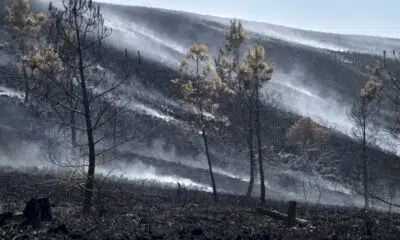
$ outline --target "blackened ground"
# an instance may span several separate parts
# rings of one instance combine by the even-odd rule
[[[373,236],[368,238],[363,235],[363,214],[359,209],[309,206],[309,208],[299,205],[298,216],[308,220],[309,224],[305,227],[299,227],[287,228],[283,222],[275,220],[256,211],[257,200],[231,195],[222,195],[218,204],[212,204],[212,195],[203,192],[189,191],[183,191],[179,196],[176,189],[163,188],[152,185],[124,180],[110,179],[105,182],[100,193],[96,191],[95,208],[91,215],[85,217],[80,214],[80,205],[82,201],[82,194],[77,186],[78,182],[73,182],[66,179],[64,174],[55,175],[38,172],[34,174],[21,173],[11,170],[0,172],[0,198],[3,211],[11,210],[22,211],[24,202],[35,196],[49,196],[55,204],[54,211],[55,220],[43,225],[41,229],[34,231],[28,228],[21,228],[18,223],[12,222],[0,227],[0,239],[400,239],[400,215],[394,215],[389,217],[387,213],[372,213],[372,230]],[[287,203],[269,201],[267,207],[285,212]]]

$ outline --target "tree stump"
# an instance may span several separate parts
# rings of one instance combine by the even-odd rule
[[[289,204],[287,216],[287,225],[290,227],[292,227],[296,225],[296,201],[289,201]]]
[[[38,199],[39,206],[40,210],[41,221],[46,221],[44,222],[52,221],[52,215],[51,206],[49,198],[45,197],[47,198],[42,198]]]
[[[26,222],[22,223],[24,224],[31,225],[35,228],[41,227],[40,226],[40,208],[37,199],[33,198],[30,198],[32,199],[27,202],[23,211],[23,215],[26,219]]]
[[[372,229],[371,223],[369,217],[368,210],[364,210],[364,216],[365,230],[365,234],[368,236],[372,236],[372,234],[371,227]]]
[[[41,224],[42,221],[51,221],[52,219],[51,207],[49,198],[38,198],[40,199],[31,198],[31,200],[26,203],[23,213],[23,215],[26,219],[25,225],[26,224],[31,225],[35,228],[39,228]]]

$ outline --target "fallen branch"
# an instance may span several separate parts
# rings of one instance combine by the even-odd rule
[[[259,213],[264,214],[273,218],[277,220],[287,220],[288,216],[287,214],[284,214],[276,210],[269,210],[262,208],[258,208],[256,209],[257,213]],[[295,218],[295,223],[302,227],[306,226],[308,223],[308,221],[304,219],[299,218]]]
[[[375,199],[388,205],[394,206],[395,207],[400,208],[400,204],[392,203],[371,193],[370,192],[370,197],[374,198]]]

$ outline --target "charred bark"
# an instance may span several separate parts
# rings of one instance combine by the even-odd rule
[[[248,188],[246,196],[249,197],[251,196],[254,186],[255,177],[256,165],[256,161],[254,152],[253,139],[254,132],[253,123],[253,109],[251,103],[249,105],[249,110],[248,129],[248,142],[247,140],[249,153],[250,173],[250,179]]]
[[[260,196],[261,204],[265,206],[266,201],[265,200],[265,180],[263,164],[262,143],[261,131],[260,114],[260,109],[259,88],[259,84],[257,79],[256,84],[256,100],[255,98],[256,104],[256,118],[257,132],[258,152],[259,167],[260,181],[260,185],[261,187],[260,192],[261,192]]]

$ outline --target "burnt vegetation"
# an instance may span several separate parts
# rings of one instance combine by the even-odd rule
[[[12,159],[29,157],[35,144],[42,156],[50,170],[20,166],[2,168],[0,172],[0,238],[7,239],[399,239],[400,232],[399,204],[396,200],[399,175],[399,160],[394,146],[391,151],[377,147],[379,129],[386,129],[394,141],[398,142],[399,78],[400,63],[397,54],[379,56],[345,53],[340,56],[354,62],[350,67],[330,53],[316,52],[273,40],[265,41],[246,31],[241,21],[231,20],[229,28],[208,21],[199,22],[178,13],[155,9],[129,8],[95,3],[90,0],[66,0],[59,4],[50,4],[46,10],[34,1],[14,0],[1,5],[0,53],[7,61],[0,66],[0,86],[15,90],[15,94],[0,94],[0,109],[3,116],[0,120],[0,146],[2,166],[13,165]],[[310,80],[310,85],[324,85],[342,92],[342,101],[352,106],[347,116],[353,122],[352,137],[343,134],[337,129],[320,125],[312,117],[300,116],[278,107],[284,96],[277,93],[271,86],[277,69],[288,73],[299,60],[311,74],[323,78],[323,83]],[[106,25],[103,8],[107,11],[119,11],[122,15],[156,24],[149,16],[176,22],[193,21],[190,29],[185,34],[196,41],[190,43],[176,70],[143,54],[140,49],[118,49],[109,39],[115,31]],[[144,162],[160,169],[156,174],[182,177],[175,183],[163,185],[146,180],[130,180],[113,172],[116,165],[136,167]],[[197,42],[208,29],[207,24],[226,29],[219,41]],[[163,141],[162,151],[174,153],[169,162],[151,151],[155,139]],[[228,165],[249,173],[249,181],[230,176],[223,171]],[[147,113],[155,105],[170,118],[161,121]],[[193,190],[183,182],[189,179],[206,187],[203,191]],[[334,206],[336,199],[348,199],[345,207]],[[157,29],[180,35],[178,29]],[[338,184],[334,189],[323,186],[325,182]],[[166,106],[163,96],[171,100],[173,108]],[[187,159],[195,159],[199,167],[191,166]],[[20,154],[25,147],[32,148],[28,154]],[[340,186],[351,190],[351,194],[339,190]],[[35,167],[36,159],[29,158]],[[145,94],[155,94],[150,99]]]

